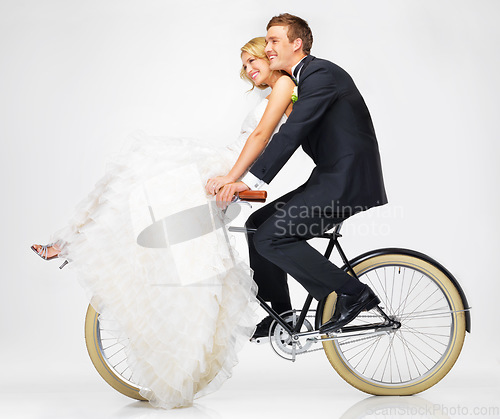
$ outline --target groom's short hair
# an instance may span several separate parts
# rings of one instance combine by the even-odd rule
[[[266,28],[268,31],[270,27],[275,26],[287,26],[288,30],[287,35],[290,42],[292,42],[299,37],[303,42],[302,48],[305,54],[309,55],[312,47],[313,39],[312,31],[305,20],[297,16],[292,15],[288,13],[284,13],[274,17],[270,20]]]

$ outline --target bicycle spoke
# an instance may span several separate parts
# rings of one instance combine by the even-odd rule
[[[449,307],[439,307],[439,308],[422,311],[414,311],[410,313],[405,314],[401,316],[401,320],[423,319],[424,318],[447,318],[451,319],[450,315],[451,315],[457,312],[449,310]]]
[[[372,348],[373,348],[372,353],[369,358],[367,363],[363,371],[363,374],[365,374],[366,370],[370,364],[371,361],[378,347],[378,346],[382,339],[382,337],[379,337],[379,338],[375,344]]]
[[[399,338],[403,345],[403,346],[410,356],[417,371],[418,375],[422,375],[416,361],[417,359],[425,368],[425,365],[416,354],[412,351],[403,335],[402,331],[398,336],[398,340]],[[410,368],[409,363],[408,365],[408,370]],[[410,375],[412,374],[409,371]]]
[[[113,365],[113,368],[116,369],[116,367],[122,363],[122,362],[126,361],[126,358],[123,358],[122,360],[117,363],[118,364]]]
[[[431,284],[432,283],[428,283],[422,290],[415,295],[413,297],[410,301],[406,303],[408,305],[406,306],[411,306],[418,298],[422,296],[426,290]],[[424,304],[422,303],[426,301],[426,298],[424,298],[424,301],[419,305]],[[420,281],[415,285],[414,290],[418,284]],[[438,290],[436,289],[434,292],[435,292]],[[413,294],[413,289],[412,292]],[[414,310],[416,310],[415,308]]]
[[[120,373],[123,377],[124,375],[124,373],[131,368],[127,365],[125,369]]]
[[[405,339],[406,342],[408,346],[408,349],[411,349],[410,346],[414,349],[412,351],[415,356],[417,352],[418,352],[433,363],[433,365],[437,362],[436,360],[432,358],[417,346],[413,343],[411,342],[407,339]],[[425,363],[418,357],[417,358],[422,364],[423,365],[427,367]],[[399,337],[401,336],[403,332],[400,333],[395,335]]]
[[[408,300],[411,295],[412,295],[414,290],[417,289],[418,286],[424,277],[423,273],[421,276],[414,286],[409,291],[404,301],[402,302],[406,305],[405,306],[409,305]],[[414,297],[410,302],[411,305],[411,302],[417,297]]]
[[[404,343],[403,341],[403,347],[402,345],[404,356],[405,358],[408,371],[408,374],[410,378],[411,381],[413,378],[410,367],[410,363],[408,357],[409,352]],[[414,359],[412,358],[413,363],[415,363]],[[411,357],[411,352],[410,355]]]
[[[394,359],[399,378],[399,382],[402,382],[403,380],[399,366],[397,353],[394,350]]]
[[[450,335],[445,335],[441,334],[424,332],[418,331],[415,329],[405,325],[403,325],[404,328],[412,331],[412,333],[421,334],[427,336],[431,336],[444,337],[449,338]],[[436,340],[436,342],[441,344],[443,343]],[[420,330],[420,327],[419,328]]]
[[[103,350],[105,351],[114,346],[119,344],[123,344],[122,343],[127,341],[127,339],[123,339],[119,341],[118,341],[113,344],[108,346],[105,349],[103,346]]]
[[[110,359],[125,349],[125,347],[123,347],[117,351],[112,355],[107,357],[109,361],[109,359]]]
[[[424,299],[413,311],[413,312],[417,310],[421,308],[421,306],[428,302],[435,293],[439,291],[438,289],[435,289],[429,296]],[[434,305],[439,303],[441,301],[436,301],[428,306],[428,309]],[[424,291],[423,289],[422,293]],[[411,313],[408,314],[411,314],[412,312]]]
[[[409,286],[408,287],[408,291],[407,296],[404,300],[403,298],[402,301],[397,311],[398,315],[399,315],[403,312],[405,312],[407,304],[407,297],[409,296],[410,292],[409,292],[412,286],[415,276],[416,271],[414,270],[413,270]],[[403,291],[403,287],[402,285],[402,289]]]
[[[449,329],[450,327],[450,325],[433,325],[431,326],[418,326],[419,329],[426,329],[433,328],[431,329],[438,328],[445,328]]]
[[[388,347],[387,356],[382,375],[382,381],[383,379],[387,369],[387,365],[389,365],[390,372],[389,375],[391,384],[392,382],[392,363],[390,362],[391,358],[392,349],[393,341],[393,337],[391,337],[390,342]]]
[[[386,287],[384,287],[380,278],[378,274],[378,271],[375,271],[375,275],[376,275],[383,292],[384,295],[379,295],[381,296],[383,300],[385,305],[386,305],[387,309],[389,309],[392,314],[393,312],[392,307],[389,301],[388,296],[386,291]],[[385,296],[385,300],[384,298]]]
[[[401,302],[403,298],[403,292],[405,280],[405,276],[406,270],[407,269],[403,268],[403,275],[401,279],[401,286],[400,290],[399,301]],[[396,313],[395,314],[399,316],[399,308],[401,307],[401,303],[400,306],[396,309]],[[399,267],[399,272],[398,272],[400,275],[401,267]]]
[[[393,308],[392,305],[393,300],[394,302],[394,297],[395,281],[396,271],[396,267],[394,267],[393,272],[392,282],[391,299],[391,309]],[[396,313],[393,309],[393,313],[396,314]]]
[[[389,346],[388,346],[382,355],[378,364],[371,378],[374,379],[376,373],[381,364],[384,359],[385,355],[388,351],[389,350]],[[383,379],[383,375],[382,373],[382,377]]]
[[[430,343],[425,341],[420,334],[413,332],[408,326],[404,326],[405,329],[410,333],[411,333],[418,339],[425,344],[431,349],[437,353],[438,353],[441,357],[442,353],[433,347]],[[435,339],[429,337],[429,340],[432,340],[444,346],[447,347],[447,343],[443,345],[443,343],[438,341]],[[427,334],[423,334],[424,336],[428,336]]]
[[[364,346],[363,348],[349,358],[348,361],[350,362],[360,354],[364,352],[364,354],[359,360],[356,365],[357,368],[359,365],[374,346],[374,345],[378,344],[378,340],[380,339],[380,336],[375,336],[372,338],[377,340],[377,342],[369,341],[364,341],[360,344],[350,348],[345,351],[347,354],[347,352],[360,347],[360,346]]]

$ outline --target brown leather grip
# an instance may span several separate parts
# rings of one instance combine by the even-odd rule
[[[239,198],[246,201],[265,201],[267,197],[267,191],[263,190],[250,190],[248,191],[240,192],[239,194]]]

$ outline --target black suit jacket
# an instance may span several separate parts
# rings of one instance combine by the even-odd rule
[[[287,121],[274,136],[266,149],[249,171],[257,177],[269,184],[299,146],[311,157],[316,165],[306,185],[304,192],[304,200],[307,205],[335,206],[335,215],[346,216],[387,202],[383,180],[378,146],[374,129],[367,106],[349,74],[337,65],[326,60],[307,56],[299,77],[298,99]]]

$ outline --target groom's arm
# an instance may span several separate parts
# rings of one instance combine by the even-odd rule
[[[259,183],[269,183],[276,175],[312,130],[321,120],[331,104],[335,101],[338,96],[337,85],[332,71],[325,64],[313,69],[302,76],[299,88],[299,99],[295,104],[292,112],[286,123],[282,125],[278,133],[274,135],[264,152],[254,164],[247,175],[241,180],[252,189],[256,189],[260,187]],[[309,67],[313,66],[312,62]]]

